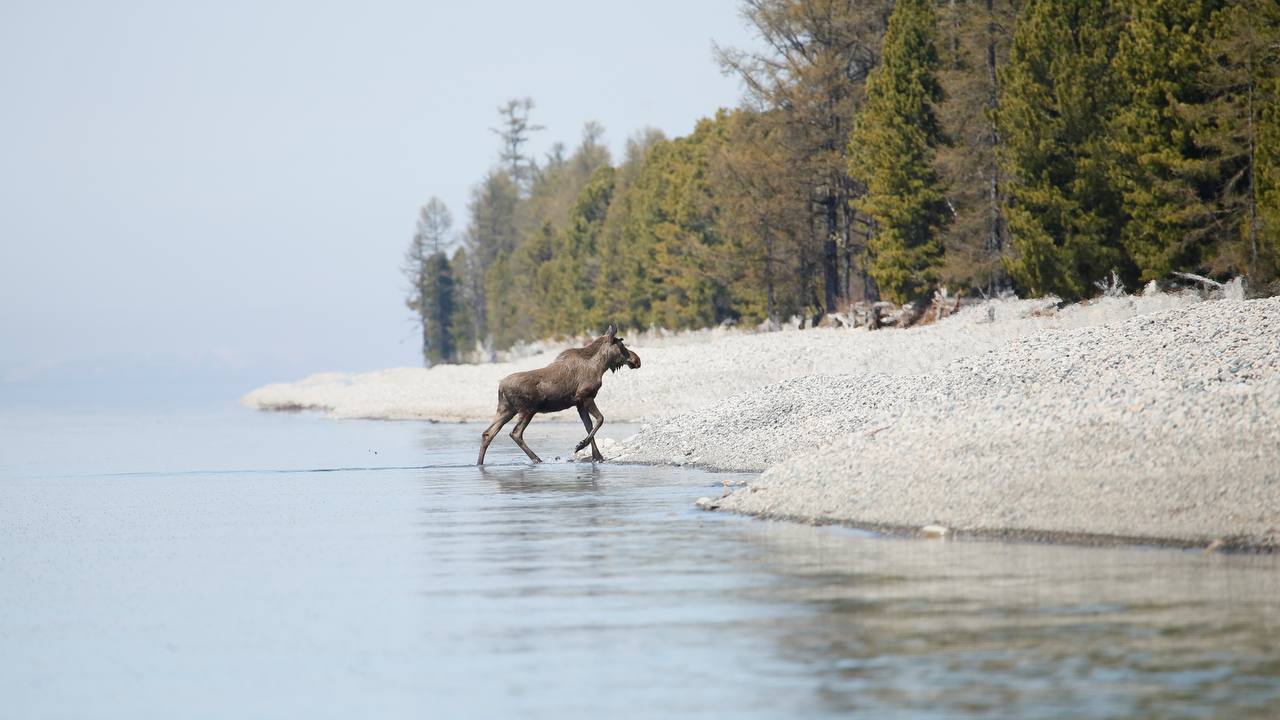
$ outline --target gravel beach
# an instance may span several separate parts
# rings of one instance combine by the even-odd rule
[[[760,479],[703,506],[762,516],[913,532],[928,524],[949,536],[988,536],[1271,549],[1280,541],[1280,299],[1202,301],[1196,293],[1147,293],[1060,307],[1052,300],[992,299],[938,323],[906,330],[825,329],[763,333],[718,330],[628,338],[645,367],[607,376],[598,401],[608,420],[645,422],[639,434],[601,444],[607,458],[623,462],[691,464],[720,469],[765,471]],[[495,387],[503,375],[549,363],[552,352],[511,363],[390,370],[358,375],[319,374],[299,383],[268,386],[245,396],[244,403],[265,409],[319,408],[336,417],[417,418],[458,421],[489,419]],[[576,413],[556,418],[577,422]]]
[[[909,399],[868,418],[832,442],[815,442],[765,472],[760,480],[711,504],[734,512],[903,530],[934,524],[960,534],[1001,537],[1086,539],[1273,550],[1280,544],[1280,299],[1243,302],[1216,302],[1081,330],[1048,332],[1020,340],[998,350],[952,363],[942,372],[886,383],[891,392]],[[852,407],[872,407],[858,398],[879,393],[878,382],[846,377]],[[832,415],[847,426],[859,423],[854,413],[838,411]]]

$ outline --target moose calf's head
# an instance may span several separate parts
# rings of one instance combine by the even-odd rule
[[[626,348],[621,337],[617,337],[617,328],[615,324],[611,324],[605,334],[596,340],[601,344],[601,352],[605,359],[607,368],[614,372],[624,365],[633,369],[640,369],[641,361],[637,354]]]

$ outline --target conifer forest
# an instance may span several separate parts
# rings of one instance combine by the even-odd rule
[[[613,321],[623,329],[774,325],[796,316],[812,320],[860,302],[922,303],[937,293],[1087,298],[1115,279],[1132,290],[1182,271],[1219,280],[1243,275],[1250,294],[1280,293],[1280,2],[1260,0],[743,0],[739,11],[757,39],[755,48],[714,47],[715,58],[745,89],[740,107],[709,109],[685,138],[642,130],[628,139],[622,157],[610,157],[601,126],[589,122],[572,148],[558,143],[539,158],[528,152],[530,139],[541,132],[534,99],[515,99],[502,104],[495,119],[495,164],[475,185],[456,227],[450,210],[434,197],[422,207],[404,265],[427,364],[474,360],[524,341],[596,331]]]

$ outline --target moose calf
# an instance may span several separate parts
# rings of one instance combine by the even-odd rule
[[[594,402],[606,370],[615,371],[623,365],[637,370],[641,365],[640,357],[625,347],[622,338],[616,336],[617,326],[611,324],[605,334],[583,347],[564,350],[550,365],[537,370],[515,373],[504,378],[499,385],[497,411],[493,422],[483,433],[477,465],[483,465],[486,451],[493,438],[513,416],[520,416],[510,436],[535,464],[542,461],[523,441],[523,431],[537,413],[555,412],[576,406],[588,434],[575,448],[575,452],[591,444],[593,460],[604,460],[593,439],[605,420]]]

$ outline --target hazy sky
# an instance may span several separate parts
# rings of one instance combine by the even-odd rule
[[[534,2],[70,2],[8,0],[0,7],[0,380],[10,383],[91,377],[145,379],[150,372],[200,380],[224,375],[259,383],[322,370],[362,370],[420,362],[398,268],[419,206],[434,193],[447,202],[461,230],[468,190],[497,158],[496,107],[510,97],[533,96],[536,122],[547,126],[532,147],[539,153],[557,139],[572,147],[585,120],[601,121],[616,156],[627,136],[646,125],[685,135],[697,119],[738,101],[739,84],[720,75],[709,46],[750,44],[735,0],[648,0],[640,4],[566,0]]]

